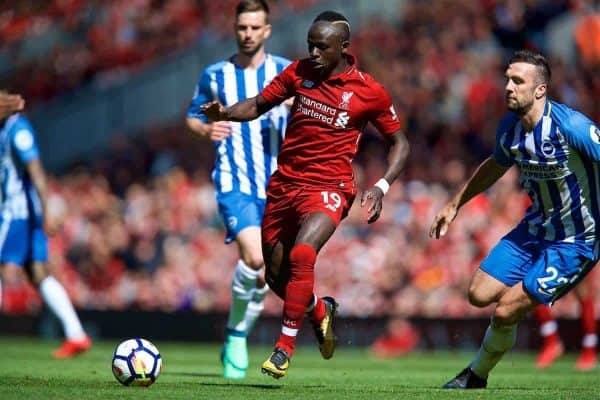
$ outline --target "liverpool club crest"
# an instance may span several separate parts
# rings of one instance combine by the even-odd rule
[[[350,100],[354,93],[350,91],[348,92],[347,93],[346,91],[342,93],[342,100],[340,104],[339,103],[339,108],[343,109],[344,110],[348,110],[349,108],[349,104]]]

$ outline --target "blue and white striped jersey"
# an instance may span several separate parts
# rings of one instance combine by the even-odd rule
[[[0,215],[3,220],[27,219],[31,216],[41,220],[42,212],[39,197],[25,168],[26,163],[39,158],[39,154],[34,131],[28,120],[22,114],[13,114],[0,125]]]
[[[226,139],[215,143],[216,159],[212,175],[218,193],[237,191],[261,199],[266,198],[266,187],[270,176],[277,169],[277,156],[284,136],[289,114],[288,107],[281,105],[272,109],[255,120],[241,123],[232,122],[232,135]],[[267,54],[264,63],[257,69],[240,67],[233,62],[233,58],[210,65],[204,70],[196,87],[192,101],[188,109],[188,117],[200,118],[204,123],[208,122],[203,114],[199,112],[200,105],[217,99],[225,106],[230,106],[242,100],[258,95],[266,85],[291,62],[287,59]]]
[[[511,112],[503,118],[498,127],[496,138],[496,145],[493,156],[497,163],[506,167],[516,164],[520,169],[520,183],[527,192],[532,202],[523,220],[527,224],[530,233],[541,240],[597,245],[600,232],[600,174],[598,162],[600,161],[600,132],[594,123],[582,114],[560,103],[547,101],[543,116],[533,131],[525,132],[517,115]]]

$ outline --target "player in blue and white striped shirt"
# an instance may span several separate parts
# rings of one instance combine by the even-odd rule
[[[92,343],[85,333],[68,296],[61,283],[50,274],[46,264],[48,260],[48,240],[46,234],[54,231],[53,224],[46,210],[46,178],[40,159],[34,131],[27,119],[20,113],[9,115],[0,111],[0,267],[4,268],[10,265],[25,269],[31,281],[38,289],[45,302],[62,323],[66,339],[62,346],[53,354],[57,358],[68,358],[89,349]],[[7,94],[0,92],[0,99]]]
[[[494,183],[514,164],[520,169],[520,184],[528,193],[532,203],[521,223],[509,233],[494,247],[473,276],[469,289],[469,300],[474,306],[485,307],[496,302],[496,308],[480,349],[474,361],[444,387],[454,389],[482,388],[486,386],[488,374],[501,358],[515,344],[517,323],[533,308],[539,304],[551,304],[565,294],[585,276],[598,260],[600,225],[600,132],[595,124],[582,114],[547,98],[547,90],[551,73],[546,59],[541,55],[527,51],[519,51],[511,58],[506,73],[505,101],[510,112],[502,119],[497,130],[495,151],[484,161],[462,189],[437,215],[431,228],[430,235],[438,237],[444,235],[461,206]]]
[[[266,200],[265,192],[269,178],[277,166],[277,156],[284,134],[289,112],[287,106],[279,106],[257,119],[249,122],[211,122],[201,113],[200,106],[216,99],[227,106],[255,96],[278,74],[289,64],[289,60],[266,53],[263,45],[272,32],[268,20],[268,6],[264,0],[242,0],[236,7],[235,30],[238,52],[227,60],[210,65],[204,70],[196,87],[187,115],[187,125],[194,133],[210,138],[215,144],[216,160],[212,175],[215,186],[218,205],[227,230],[226,243],[237,241],[240,255],[233,277],[232,288],[232,304],[227,325],[227,336],[222,355],[225,378],[243,378],[248,365],[246,338],[252,326],[263,308],[263,301],[268,289],[260,272],[264,265],[262,254],[260,228]]]

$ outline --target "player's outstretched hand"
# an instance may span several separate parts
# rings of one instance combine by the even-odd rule
[[[369,206],[367,210],[368,214],[368,218],[367,222],[370,224],[376,221],[379,217],[381,213],[382,209],[382,203],[384,194],[382,190],[377,186],[373,186],[373,187],[363,192],[361,196],[361,207],[365,206],[368,202]]]
[[[23,110],[25,105],[25,102],[21,95],[15,94],[10,94],[4,91],[0,91],[0,119],[3,119],[7,117],[16,112]]]
[[[230,122],[226,121],[218,121],[212,123],[209,135],[209,138],[213,141],[220,141],[225,139],[231,135],[231,126]]]
[[[201,109],[209,120],[214,122],[219,121],[223,121],[224,117],[225,109],[223,105],[218,102],[217,100],[204,104],[200,106]]]
[[[429,236],[438,239],[445,235],[451,222],[455,219],[458,211],[456,206],[452,203],[448,203],[435,217],[429,232]]]

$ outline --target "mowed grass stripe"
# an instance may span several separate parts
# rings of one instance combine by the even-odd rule
[[[52,360],[51,353],[60,343],[24,338],[3,338],[0,342],[0,399],[234,399],[342,399],[544,399],[600,399],[600,371],[581,373],[573,369],[574,355],[564,357],[548,370],[539,371],[534,368],[533,354],[509,353],[491,376],[489,387],[486,391],[445,391],[438,388],[465,366],[473,356],[473,352],[417,352],[404,357],[388,360],[374,359],[363,349],[340,348],[332,360],[322,360],[316,347],[303,347],[297,350],[287,376],[279,381],[260,374],[260,365],[272,350],[266,347],[251,347],[251,365],[247,379],[240,381],[225,380],[220,376],[219,345],[194,343],[162,343],[149,338],[158,346],[164,361],[163,373],[155,384],[148,388],[123,387],[113,378],[110,366],[113,350],[118,341],[97,341],[90,352],[71,360]]]

